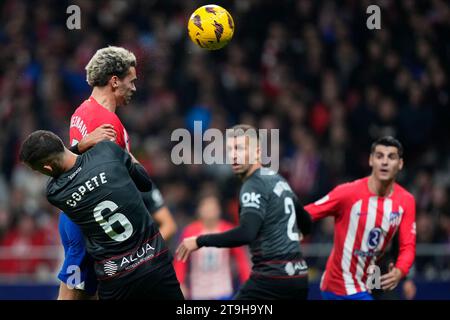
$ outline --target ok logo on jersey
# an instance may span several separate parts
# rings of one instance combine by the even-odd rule
[[[254,192],[248,193],[250,192],[247,192],[243,194],[241,198],[243,208],[244,207],[251,207],[259,209],[260,207],[260,202],[259,198],[261,197],[261,194],[258,194]]]
[[[381,239],[382,231],[380,228],[373,228],[369,233],[367,241],[367,245],[369,249],[373,249],[372,250],[376,248],[380,242]]]

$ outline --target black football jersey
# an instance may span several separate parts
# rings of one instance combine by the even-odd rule
[[[240,191],[240,216],[248,214],[257,214],[263,221],[256,239],[250,243],[250,250],[252,255],[253,269],[252,274],[273,277],[301,277],[307,275],[307,266],[300,249],[300,234],[297,226],[296,215],[296,210],[299,206],[298,199],[284,178],[278,174],[266,168],[260,168],[244,181]]]
[[[123,277],[136,278],[155,269],[159,266],[171,260],[168,249],[144,203],[141,192],[148,192],[152,190],[152,184],[148,176],[140,174],[143,170],[137,170],[129,154],[114,143],[109,141],[99,143],[87,152],[77,157],[75,165],[68,171],[56,178],[50,180],[47,187],[47,197],[50,203],[64,211],[71,220],[79,226],[85,238],[86,250],[94,258],[96,275],[100,281]]]

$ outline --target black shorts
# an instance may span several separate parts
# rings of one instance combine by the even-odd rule
[[[283,279],[259,277],[251,276],[249,280],[243,285],[234,298],[236,300],[306,300],[308,295],[308,277]]]
[[[185,300],[174,270],[172,264],[169,264],[147,274],[142,277],[131,282],[121,281],[117,283],[100,283],[98,292],[100,300]]]

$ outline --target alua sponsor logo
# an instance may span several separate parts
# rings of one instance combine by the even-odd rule
[[[136,262],[139,259],[148,255],[150,251],[154,252],[155,248],[150,245],[148,243],[142,246],[142,247],[132,254],[123,257],[121,262],[120,264],[120,268],[124,267],[122,266],[127,266],[128,264]]]

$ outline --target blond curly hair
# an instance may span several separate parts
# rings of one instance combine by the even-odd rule
[[[136,58],[134,54],[125,48],[113,46],[108,46],[97,51],[86,66],[85,68],[87,73],[87,81],[89,85],[93,87],[98,86],[105,86],[111,77],[115,75],[121,79],[126,76],[130,67],[136,67]]]

